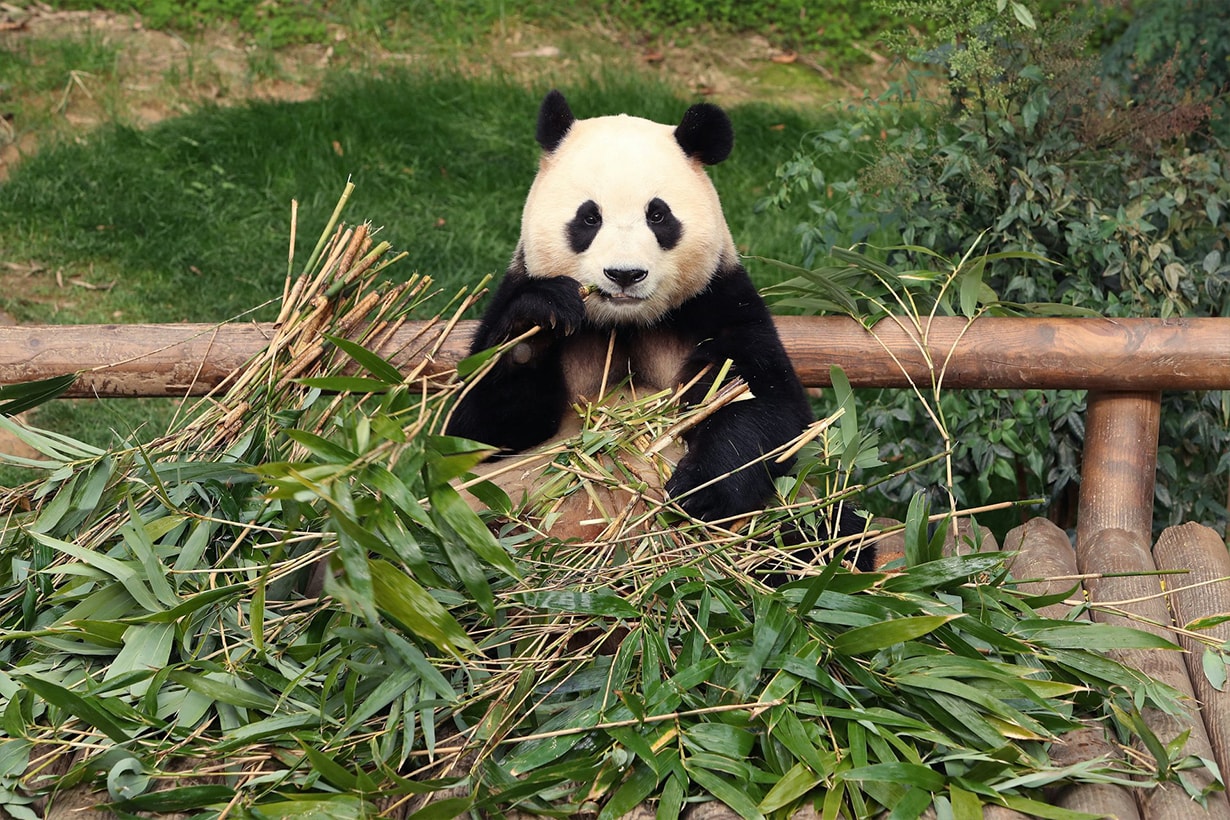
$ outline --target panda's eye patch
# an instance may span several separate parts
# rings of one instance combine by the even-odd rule
[[[582,253],[591,245],[602,225],[602,217],[598,204],[592,200],[588,200],[579,206],[574,216],[566,226],[566,233],[570,247],[574,253]]]
[[[664,250],[669,250],[679,243],[682,233],[682,223],[675,217],[668,204],[661,199],[655,197],[646,205],[646,221],[650,229],[654,234],[660,247]]]

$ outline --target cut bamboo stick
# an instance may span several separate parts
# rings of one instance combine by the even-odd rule
[[[1004,538],[1002,549],[1007,553],[1015,553],[1008,560],[1008,567],[1014,578],[1039,580],[1017,585],[1019,590],[1028,594],[1041,596],[1059,594],[1077,586],[1076,596],[1080,598],[1079,584],[1072,580],[1050,580],[1055,579],[1070,579],[1078,574],[1075,551],[1066,533],[1048,519],[1037,517],[1009,531]],[[1069,615],[1071,607],[1061,602],[1040,609],[1039,614],[1046,618],[1064,619]]]

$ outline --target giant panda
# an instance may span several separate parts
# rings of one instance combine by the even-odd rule
[[[684,434],[686,450],[665,485],[666,493],[690,516],[711,522],[762,508],[774,493],[774,480],[791,466],[766,455],[797,438],[813,420],[811,405],[777,334],[772,317],[740,261],[716,191],[705,169],[726,159],[733,147],[732,122],[721,108],[704,102],[690,107],[676,126],[625,115],[577,119],[560,91],[550,91],[540,105],[536,136],[543,155],[523,208],[520,238],[509,266],[482,315],[470,349],[476,353],[510,341],[537,327],[538,331],[509,350],[459,399],[445,432],[482,442],[508,453],[524,451],[558,435],[574,402],[598,400],[601,386],[623,378],[644,391],[691,385],[681,396],[685,406],[704,398],[723,363],[750,388],[751,399],[727,404]]]

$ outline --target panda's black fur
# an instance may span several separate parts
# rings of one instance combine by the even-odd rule
[[[608,357],[616,381],[628,376],[634,384],[655,390],[678,387],[697,379],[681,398],[689,406],[705,396],[724,361],[731,360],[731,373],[746,382],[754,398],[725,406],[683,434],[688,449],[666,485],[667,492],[690,515],[710,521],[762,508],[773,494],[773,480],[791,467],[763,455],[795,439],[814,419],[807,396],[781,343],[770,314],[735,252],[715,194],[704,226],[688,224],[698,208],[680,217],[672,200],[670,179],[644,196],[644,220],[662,255],[669,256],[681,242],[698,241],[689,231],[709,232],[697,253],[711,255],[705,269],[688,273],[685,289],[649,315],[642,315],[641,300],[625,297],[656,272],[640,267],[603,266],[598,297],[606,305],[587,305],[577,278],[528,269],[526,252],[535,230],[546,229],[552,255],[584,254],[606,226],[602,204],[585,194],[585,184],[577,184],[576,202],[552,203],[560,212],[559,225],[537,225],[531,190],[521,244],[483,315],[471,345],[473,353],[494,347],[537,327],[541,330],[502,356],[492,370],[472,385],[454,410],[447,432],[496,446],[507,452],[524,451],[555,436],[577,395],[595,398]],[[674,142],[663,140],[651,150],[676,151],[689,164],[680,185],[692,195],[711,184],[700,166],[722,162],[733,148],[733,130],[726,114],[714,105],[691,106],[673,132]],[[569,139],[577,122],[562,94],[554,90],[542,101],[537,124],[537,140],[545,155],[539,177],[549,173],[555,153],[570,151]],[[607,118],[621,128],[629,118]],[[862,528],[861,520],[839,529]]]

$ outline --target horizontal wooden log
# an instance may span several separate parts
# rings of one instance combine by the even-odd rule
[[[931,322],[924,337],[897,319],[884,319],[870,332],[846,317],[780,317],[777,326],[805,385],[829,385],[829,366],[839,365],[856,387],[930,386],[935,378],[948,388],[991,388],[1020,387],[1116,390],[1189,390],[1230,388],[1230,319],[1174,319],[982,318],[974,322],[943,316]],[[0,327],[0,384],[11,384],[75,372],[83,374],[69,395],[109,397],[198,395],[207,392],[265,346],[273,327],[267,324],[156,324],[148,325],[32,325]],[[422,354],[425,323],[408,323],[382,353],[407,370]],[[447,340],[432,365],[435,372],[448,371],[464,354],[475,323],[463,321]],[[424,335],[432,338],[439,332],[433,325]]]

